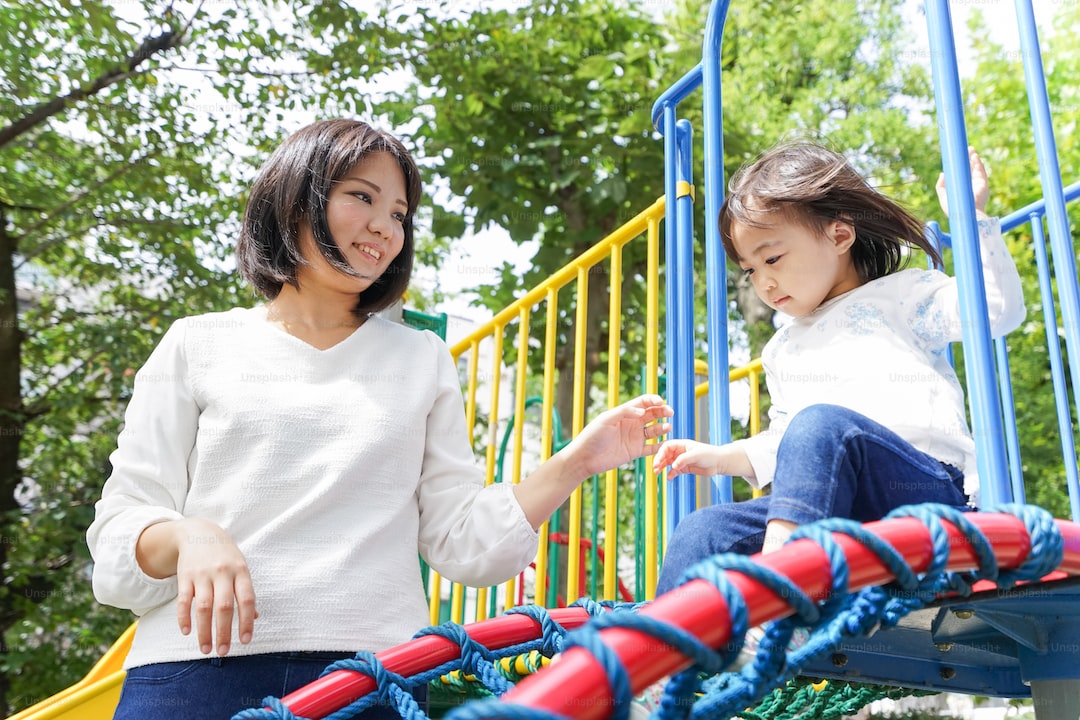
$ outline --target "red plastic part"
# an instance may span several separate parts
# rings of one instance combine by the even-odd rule
[[[613,703],[607,675],[590,652],[575,647],[563,654],[559,662],[525,679],[502,697],[503,701],[541,708],[580,720],[599,720],[608,716]],[[698,579],[660,597],[639,611],[692,633],[710,647],[717,648],[726,643],[730,634],[730,613],[722,596],[711,584]],[[637,631],[611,627],[601,631],[604,642],[618,654],[627,671],[635,693],[690,663],[675,649]],[[283,702],[294,714],[318,720],[375,689],[372,678],[351,671],[337,671],[283,698]],[[774,554],[754,556],[757,563],[785,575],[814,599],[824,599],[832,585],[827,555],[814,541],[804,539],[790,543]],[[1002,569],[1016,568],[1028,557],[1030,540],[1021,520],[1008,514],[974,513],[966,516],[985,534]],[[407,676],[422,672],[457,658],[461,651],[455,643],[441,637],[427,636],[376,654],[388,670]],[[934,555],[929,530],[916,518],[898,518],[864,525],[894,547],[918,573],[927,570]],[[465,626],[471,638],[494,650],[540,637],[540,624],[525,615],[505,615]],[[793,610],[780,596],[735,570],[728,575],[747,602],[751,626],[790,615]],[[851,591],[895,579],[874,553],[845,535],[833,534],[848,559]],[[1080,575],[1080,525],[1058,519],[1057,524],[1065,540],[1065,556],[1054,577]],[[948,521],[943,523],[950,535],[949,570],[975,570],[977,559],[968,541]],[[552,618],[568,629],[583,625],[589,618],[581,607],[550,611]]]

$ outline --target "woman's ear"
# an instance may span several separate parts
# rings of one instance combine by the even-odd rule
[[[856,239],[856,232],[854,226],[848,221],[842,219],[832,220],[827,229],[827,233],[829,238],[839,253],[842,254],[850,250]]]

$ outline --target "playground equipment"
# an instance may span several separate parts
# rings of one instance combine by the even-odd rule
[[[299,692],[240,714],[242,718],[347,717],[380,697],[392,700],[406,718],[422,717],[403,689],[458,671],[475,676],[502,699],[471,703],[453,711],[452,720],[503,717],[624,718],[631,695],[671,674],[661,717],[731,717],[795,675],[1006,697],[1033,697],[1038,720],[1072,720],[1080,715],[1080,629],[1076,587],[1080,571],[1080,499],[1073,425],[1077,410],[1067,387],[1080,388],[1080,291],[1065,204],[1080,195],[1080,184],[1062,188],[1031,0],[1017,0],[1017,15],[1044,199],[1005,217],[1003,231],[1029,226],[1036,255],[1072,518],[1053,520],[1024,502],[1005,342],[989,340],[966,156],[967,144],[948,2],[926,0],[927,22],[953,233],[951,242],[965,320],[963,350],[982,486],[982,512],[965,516],[934,507],[910,508],[876,524],[825,522],[767,558],[718,557],[681,589],[653,600],[662,539],[697,504],[697,480],[684,476],[662,484],[646,465],[631,483],[616,470],[597,480],[593,545],[611,559],[619,556],[618,520],[633,502],[643,537],[634,594],[649,605],[615,604],[620,584],[615,562],[605,562],[595,600],[548,610],[529,604],[491,617],[523,596],[524,576],[500,588],[451,588],[451,623],[427,629],[410,643],[343,664]],[[572,288],[578,320],[574,346],[574,383],[573,435],[585,425],[584,310],[592,269],[605,262],[610,285],[607,403],[616,405],[623,391],[620,284],[626,256],[642,259],[646,286],[644,391],[655,392],[659,375],[660,223],[664,223],[667,268],[689,267],[693,256],[690,127],[678,117],[678,105],[698,87],[704,87],[705,217],[716,218],[723,188],[719,56],[728,0],[714,0],[700,62],[659,98],[652,114],[665,146],[665,196],[451,349],[467,363],[466,409],[469,429],[477,427],[478,393],[486,389],[489,439],[482,441],[490,482],[507,470],[510,483],[520,478],[524,423],[509,429],[510,468],[496,461],[496,444],[505,337],[516,331],[513,415],[524,418],[526,400],[540,385],[542,438],[552,438],[558,304]],[[666,396],[677,411],[674,436],[695,436],[693,273],[669,272],[666,288]],[[730,440],[729,381],[757,371],[728,369],[726,287],[722,281],[706,286],[710,429],[713,442]],[[747,627],[774,620],[756,662],[741,674],[721,673]],[[561,660],[512,686],[491,668],[494,660],[536,651]],[[551,534],[544,527],[531,595],[539,601],[550,596]],[[580,491],[572,497],[564,537],[570,548],[582,548],[586,498]],[[724,257],[714,222],[706,222],[705,257],[708,277],[723,278]],[[569,552],[564,598],[583,596],[585,553]],[[810,643],[788,655],[782,651],[796,623],[814,628]],[[712,478],[712,502],[731,500],[730,479]],[[433,625],[440,618],[441,578],[430,576]],[[542,378],[530,377],[529,352],[535,344],[544,355]],[[543,338],[531,336],[531,317],[546,314]],[[480,379],[481,346],[489,348],[490,370]],[[45,709],[19,719],[62,717]],[[551,452],[551,442],[540,442],[542,457]]]
[[[589,623],[596,637],[565,653],[560,661],[506,693],[499,704],[459,711],[454,717],[544,717],[544,711],[581,718],[622,717],[628,695],[684,667],[715,673],[725,665],[710,653],[751,624],[790,615],[819,628],[805,652],[785,657],[779,651],[791,624],[774,626],[767,638],[774,641],[742,682],[716,687],[693,707],[694,716],[716,716],[722,697],[732,713],[760,698],[761,681],[782,682],[797,668],[812,676],[859,679],[911,687],[1013,697],[1033,695],[1038,718],[1075,718],[1080,712],[1080,628],[1073,563],[1077,525],[1059,520],[1064,539],[1062,561],[1026,568],[1023,586],[992,569],[992,555],[1003,568],[1021,560],[993,542],[1007,537],[1025,547],[1022,558],[1044,541],[1032,527],[999,528],[981,537],[960,529],[1002,519],[990,512],[967,518],[952,516],[929,543],[944,553],[926,564],[892,565],[890,573],[865,582],[899,582],[912,595],[851,595],[854,585],[834,586],[831,603],[848,596],[846,611],[823,626],[814,607],[794,601],[800,594],[782,582],[759,588],[765,566],[796,583],[801,572],[819,573],[811,599],[824,598],[829,580],[860,575],[859,556],[877,541],[849,527],[842,529],[861,539],[853,545],[821,534],[818,565],[808,569],[814,550],[797,545],[750,565],[732,561],[732,573],[709,576],[719,588],[726,582],[761,590],[748,611],[738,598],[690,584],[640,610],[636,618],[657,618],[671,624],[660,627],[641,620],[606,620],[622,614],[611,612]],[[952,247],[964,321],[964,357],[982,488],[982,510],[1024,501],[1005,341],[990,342],[966,158],[967,141],[948,3],[930,0],[926,8],[942,147],[952,219]],[[1005,218],[1004,231],[1028,224],[1033,235],[1073,520],[1080,519],[1073,421],[1066,374],[1075,389],[1080,381],[1077,273],[1064,203],[1075,198],[1077,187],[1062,188],[1031,2],[1017,1],[1017,15],[1044,199]],[[610,273],[618,279],[627,234],[645,232],[650,263],[657,231],[656,214],[664,208],[668,268],[689,268],[693,256],[690,127],[676,118],[678,105],[697,87],[704,86],[705,216],[716,218],[724,185],[720,103],[720,40],[728,3],[718,0],[711,8],[701,62],[658,99],[652,115],[665,144],[665,198],[610,238]],[[694,437],[694,400],[693,273],[667,273],[667,398],[677,408],[674,436]],[[723,389],[729,376],[726,286],[721,282],[706,287],[710,387]],[[535,303],[546,300],[550,319],[560,281],[554,277],[495,318],[491,332],[500,356],[504,328],[518,321],[519,389],[524,389],[529,315]],[[692,478],[673,479],[663,520],[670,528],[695,507]],[[910,576],[947,563],[973,568],[990,583],[964,585],[959,575],[946,575],[920,589]],[[713,442],[727,442],[730,414],[726,393],[711,396],[709,425]],[[669,685],[670,717],[685,717],[690,690],[700,687],[692,674],[682,673]],[[723,278],[724,260],[715,222],[706,222],[706,277]],[[895,536],[888,522],[868,525],[911,562],[902,545],[911,541],[925,552],[927,537]],[[593,258],[588,252],[562,274],[576,273],[579,316]],[[609,402],[618,394],[618,346],[609,347]],[[1051,277],[1056,279],[1068,365],[1061,354]],[[714,501],[731,500],[729,479],[715,478]],[[607,517],[615,516],[617,480],[609,475]],[[613,298],[608,337],[618,336],[618,298]],[[580,497],[571,508],[571,545],[580,522]],[[654,587],[655,576],[647,577],[656,547],[646,549],[646,587]],[[968,536],[965,543],[942,543],[942,532]],[[655,509],[656,487],[646,482],[646,506]],[[573,597],[578,568],[572,566],[566,584]],[[468,341],[474,368],[480,332]],[[1043,230],[1043,217],[1048,221],[1053,273]],[[982,559],[966,566],[959,558],[972,551]],[[652,375],[655,348],[647,349],[648,380]],[[882,609],[893,602],[892,610],[862,614],[869,604]],[[573,432],[581,428],[582,417],[576,405]],[[725,621],[729,611],[738,619],[734,629]],[[650,306],[659,296],[650,283]],[[883,628],[860,640],[877,623]],[[545,391],[552,380],[545,370]]]
[[[928,0],[926,12],[953,234],[951,242],[964,320],[964,358],[982,484],[981,513],[966,515],[931,507],[906,508],[879,524],[821,523],[789,546],[764,558],[719,557],[701,567],[699,578],[633,612],[603,611],[560,642],[550,640],[552,625],[570,618],[530,606],[467,626],[471,640],[430,639],[454,634],[447,626],[430,629],[412,644],[359,660],[271,707],[243,717],[345,716],[343,700],[376,688],[402,699],[399,688],[451,667],[477,675],[496,693],[508,683],[486,675],[476,657],[538,649],[563,652],[560,661],[521,682],[496,701],[470,703],[451,714],[454,720],[501,717],[625,718],[630,696],[671,673],[660,717],[730,717],[796,674],[1008,697],[1032,696],[1039,720],[1062,720],[1080,715],[1080,625],[1076,600],[1080,502],[1068,385],[1080,388],[1080,307],[1075,259],[1064,204],[1078,195],[1078,187],[1062,188],[1031,2],[1016,2],[1044,199],[1004,218],[1004,231],[1029,223],[1034,242],[1073,520],[1052,520],[1024,502],[1005,341],[990,342],[966,158],[967,143],[948,3]],[[543,416],[552,408],[554,326],[559,290],[576,279],[579,322],[592,266],[605,259],[611,278],[620,278],[627,242],[645,234],[648,342],[656,330],[658,215],[664,213],[668,268],[689,268],[693,254],[690,127],[677,117],[678,104],[704,85],[705,215],[715,219],[721,202],[720,39],[728,3],[717,0],[711,8],[701,62],[659,98],[652,114],[665,144],[665,197],[454,348],[469,357],[468,413],[475,420],[478,346],[487,337],[494,343],[490,413],[496,418],[504,333],[517,324],[516,417],[525,398],[530,315],[537,304],[547,303]],[[668,272],[667,292],[667,399],[677,410],[674,436],[694,437],[693,273]],[[709,386],[722,390],[728,381],[726,286],[720,281],[706,287]],[[660,487],[649,477],[644,484],[646,536],[657,537],[662,522],[670,528],[696,506],[693,478],[673,478],[662,518],[655,514]],[[747,627],[773,620],[755,664],[741,674],[721,673]],[[618,282],[613,280],[608,331],[609,403],[615,404],[620,388]],[[605,551],[614,557],[619,488],[617,472],[605,477]],[[729,398],[723,391],[711,393],[709,426],[713,442],[729,441]],[[715,222],[706,222],[706,276],[723,278],[724,259]],[[783,650],[796,623],[814,628],[809,644],[790,654]],[[570,503],[570,546],[580,543],[582,497]],[[656,544],[645,549],[646,599],[655,584]],[[645,390],[655,391],[658,347],[648,346]],[[730,479],[713,478],[714,502],[731,500]],[[571,552],[566,593],[578,596],[579,569]],[[535,597],[544,597],[546,541],[538,561]],[[583,425],[584,394],[577,391],[572,432]],[[614,599],[613,563],[607,563],[602,597]],[[1046,252],[1043,218],[1048,221],[1052,263]],[[1051,288],[1055,282],[1061,305],[1059,325]],[[1066,363],[1058,338],[1060,326],[1068,350]],[[415,712],[402,700],[403,714]]]

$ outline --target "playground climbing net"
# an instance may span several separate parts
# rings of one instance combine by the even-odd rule
[[[627,719],[632,695],[627,669],[601,636],[603,630],[616,627],[636,630],[680,651],[691,663],[665,684],[656,720],[702,720],[740,718],[842,717],[875,700],[911,694],[909,690],[832,683],[822,686],[799,676],[806,663],[838,646],[845,638],[862,637],[880,628],[894,626],[905,616],[945,595],[970,596],[974,582],[988,579],[1004,590],[1018,583],[1039,581],[1062,564],[1064,540],[1051,514],[1033,505],[1007,505],[992,511],[1014,515],[1022,521],[1031,540],[1027,559],[1013,570],[1002,572],[990,541],[965,513],[947,506],[921,505],[898,508],[885,519],[918,518],[929,531],[934,554],[927,570],[917,573],[893,546],[857,522],[832,518],[798,529],[789,542],[805,538],[817,543],[828,558],[832,582],[827,598],[817,603],[785,576],[738,554],[718,555],[690,569],[682,581],[707,580],[721,593],[730,611],[731,641],[718,652],[686,631],[639,612],[644,603],[577,602],[590,615],[590,622],[570,632],[560,626],[546,609],[533,605],[509,609],[506,614],[525,614],[541,627],[537,639],[493,650],[473,641],[465,626],[449,623],[424,629],[415,638],[438,634],[461,648],[456,659],[407,678],[387,670],[375,655],[366,651],[328,666],[323,675],[343,669],[372,677],[376,690],[325,717],[329,720],[346,720],[377,704],[390,705],[406,720],[426,720],[427,716],[410,691],[416,687],[445,685],[444,677],[469,678],[467,685],[480,684],[463,692],[488,698],[468,701],[448,713],[448,720],[556,720],[560,715],[500,699],[520,677],[540,669],[547,659],[576,646],[588,650],[606,672],[612,696],[610,718]],[[767,624],[755,659],[739,671],[725,672],[741,649],[750,618],[746,600],[728,575],[734,571],[755,580],[789,603],[793,614]],[[847,536],[872,552],[893,576],[892,583],[851,591],[849,565],[836,535]],[[966,538],[978,562],[974,571],[949,572],[950,539],[944,522],[948,522]],[[244,710],[233,720],[299,720],[280,698],[267,697],[263,708]],[[787,648],[796,627],[810,630],[809,641],[789,652]]]

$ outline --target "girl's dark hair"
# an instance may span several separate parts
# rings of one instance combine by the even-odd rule
[[[327,224],[326,207],[332,187],[363,159],[373,153],[386,152],[395,158],[404,175],[408,208],[402,249],[379,279],[359,295],[354,312],[361,316],[389,307],[403,295],[410,281],[414,255],[413,220],[422,192],[420,173],[410,153],[398,139],[361,121],[336,119],[313,123],[292,134],[274,152],[261,169],[251,187],[237,246],[238,268],[243,277],[267,299],[275,299],[285,283],[297,286],[297,267],[304,263],[299,245],[299,228],[302,221],[309,222],[316,245],[331,266],[346,275],[356,275],[338,249]]]
[[[941,256],[925,236],[924,223],[896,202],[874,189],[841,155],[814,143],[794,142],[777,145],[754,162],[741,168],[732,178],[719,217],[721,239],[727,256],[735,262],[740,262],[732,241],[732,228],[735,223],[753,227],[766,227],[772,223],[766,218],[771,215],[792,220],[822,233],[830,222],[839,220],[852,224],[857,237],[850,250],[856,271],[863,283],[900,270],[906,263],[902,247],[920,248],[940,265]]]

